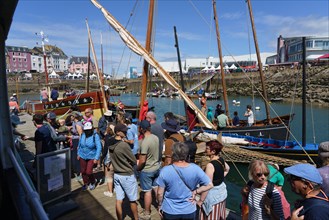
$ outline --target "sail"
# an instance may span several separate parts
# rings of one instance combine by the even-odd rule
[[[147,50],[127,31],[108,11],[101,5],[95,0],[90,1],[99,9],[100,9],[104,16],[115,31],[119,34],[121,38],[124,42],[132,51],[141,56],[152,66],[156,69],[160,76],[165,79],[168,84],[175,88],[191,109],[196,112],[196,114],[200,122],[204,124],[208,128],[215,129],[215,127],[206,117],[194,103],[193,103],[185,92],[183,92],[180,86],[163,68]]]

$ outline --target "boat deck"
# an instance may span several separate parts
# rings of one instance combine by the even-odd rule
[[[71,194],[66,199],[70,198],[66,203],[60,199],[55,203],[58,205],[50,204],[45,206],[46,211],[50,214],[50,219],[105,219],[103,218],[112,219],[116,219],[115,204],[115,195],[112,197],[107,197],[102,193],[107,190],[106,184],[99,183],[93,191],[81,191],[82,181],[77,181],[73,178],[71,181]],[[230,162],[248,163],[253,159],[262,159],[262,160],[275,162],[285,166],[294,164],[297,161],[293,161],[270,156],[241,149],[237,146],[226,146],[223,151],[223,155],[226,160]],[[35,151],[34,142],[32,141],[25,141],[25,148],[19,151],[23,162],[27,169],[31,169]],[[17,130],[26,135],[30,136],[34,135],[35,128],[32,122],[32,116],[24,113],[20,117],[21,121],[26,121],[26,123],[18,126]],[[203,157],[203,153],[205,149],[205,144],[198,144],[197,161],[201,166],[205,165],[207,161],[207,157]],[[124,201],[124,219],[131,219],[131,215],[128,201]],[[154,205],[152,205],[152,214],[151,218],[155,220],[160,218]],[[143,206],[142,193],[140,192],[138,203],[138,210],[141,211]],[[102,170],[95,173],[97,179],[100,179],[102,175]],[[68,208],[73,202],[78,207],[73,210]],[[65,209],[64,207],[69,209],[69,212],[63,213]],[[234,215],[236,213],[232,212],[230,213]]]

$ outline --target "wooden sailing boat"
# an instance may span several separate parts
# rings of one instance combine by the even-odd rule
[[[320,159],[318,156],[318,144],[306,144],[306,82],[306,39],[307,38],[303,37],[303,95],[303,110],[302,117],[303,115],[302,126],[302,142],[301,144],[295,141],[276,141],[264,139],[260,140],[252,139],[249,140],[257,145],[244,146],[240,147],[242,148],[259,152],[275,156],[278,156],[290,159],[299,160],[305,160],[311,163],[315,164],[320,165]]]
[[[249,11],[253,29],[255,44],[257,55],[262,84],[263,92],[262,96],[266,104],[267,119],[261,120],[256,121],[254,125],[250,127],[247,127],[247,120],[240,120],[240,127],[227,127],[220,130],[223,133],[231,133],[241,135],[258,137],[267,138],[271,138],[281,140],[286,139],[289,135],[289,129],[290,115],[287,115],[274,118],[270,118],[269,113],[269,108],[267,98],[265,85],[264,78],[262,71],[261,61],[258,47],[256,34],[253,22],[252,12],[251,8],[250,1],[248,0]],[[221,45],[220,40],[220,34],[218,24],[217,14],[216,7],[216,2],[217,1],[213,0],[214,20],[215,18],[218,50],[220,63],[221,73],[221,78],[223,94],[223,98],[225,107],[225,113],[229,118],[229,107],[227,94],[226,87],[224,65],[222,57]]]

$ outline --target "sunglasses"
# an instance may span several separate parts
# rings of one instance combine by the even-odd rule
[[[256,173],[256,174],[257,177],[261,177],[263,174],[266,178],[269,174],[270,173]]]

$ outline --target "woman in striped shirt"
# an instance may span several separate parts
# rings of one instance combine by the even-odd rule
[[[249,170],[249,179],[253,182],[250,187],[246,186],[242,191],[248,202],[249,211],[248,215],[248,219],[252,219],[253,220],[258,219],[258,220],[262,219],[266,220],[275,219],[284,219],[283,209],[282,206],[280,194],[276,188],[273,188],[272,194],[272,198],[269,198],[266,194],[266,190],[268,183],[267,178],[269,174],[269,169],[263,161],[259,160],[255,160],[250,163],[248,170]]]

